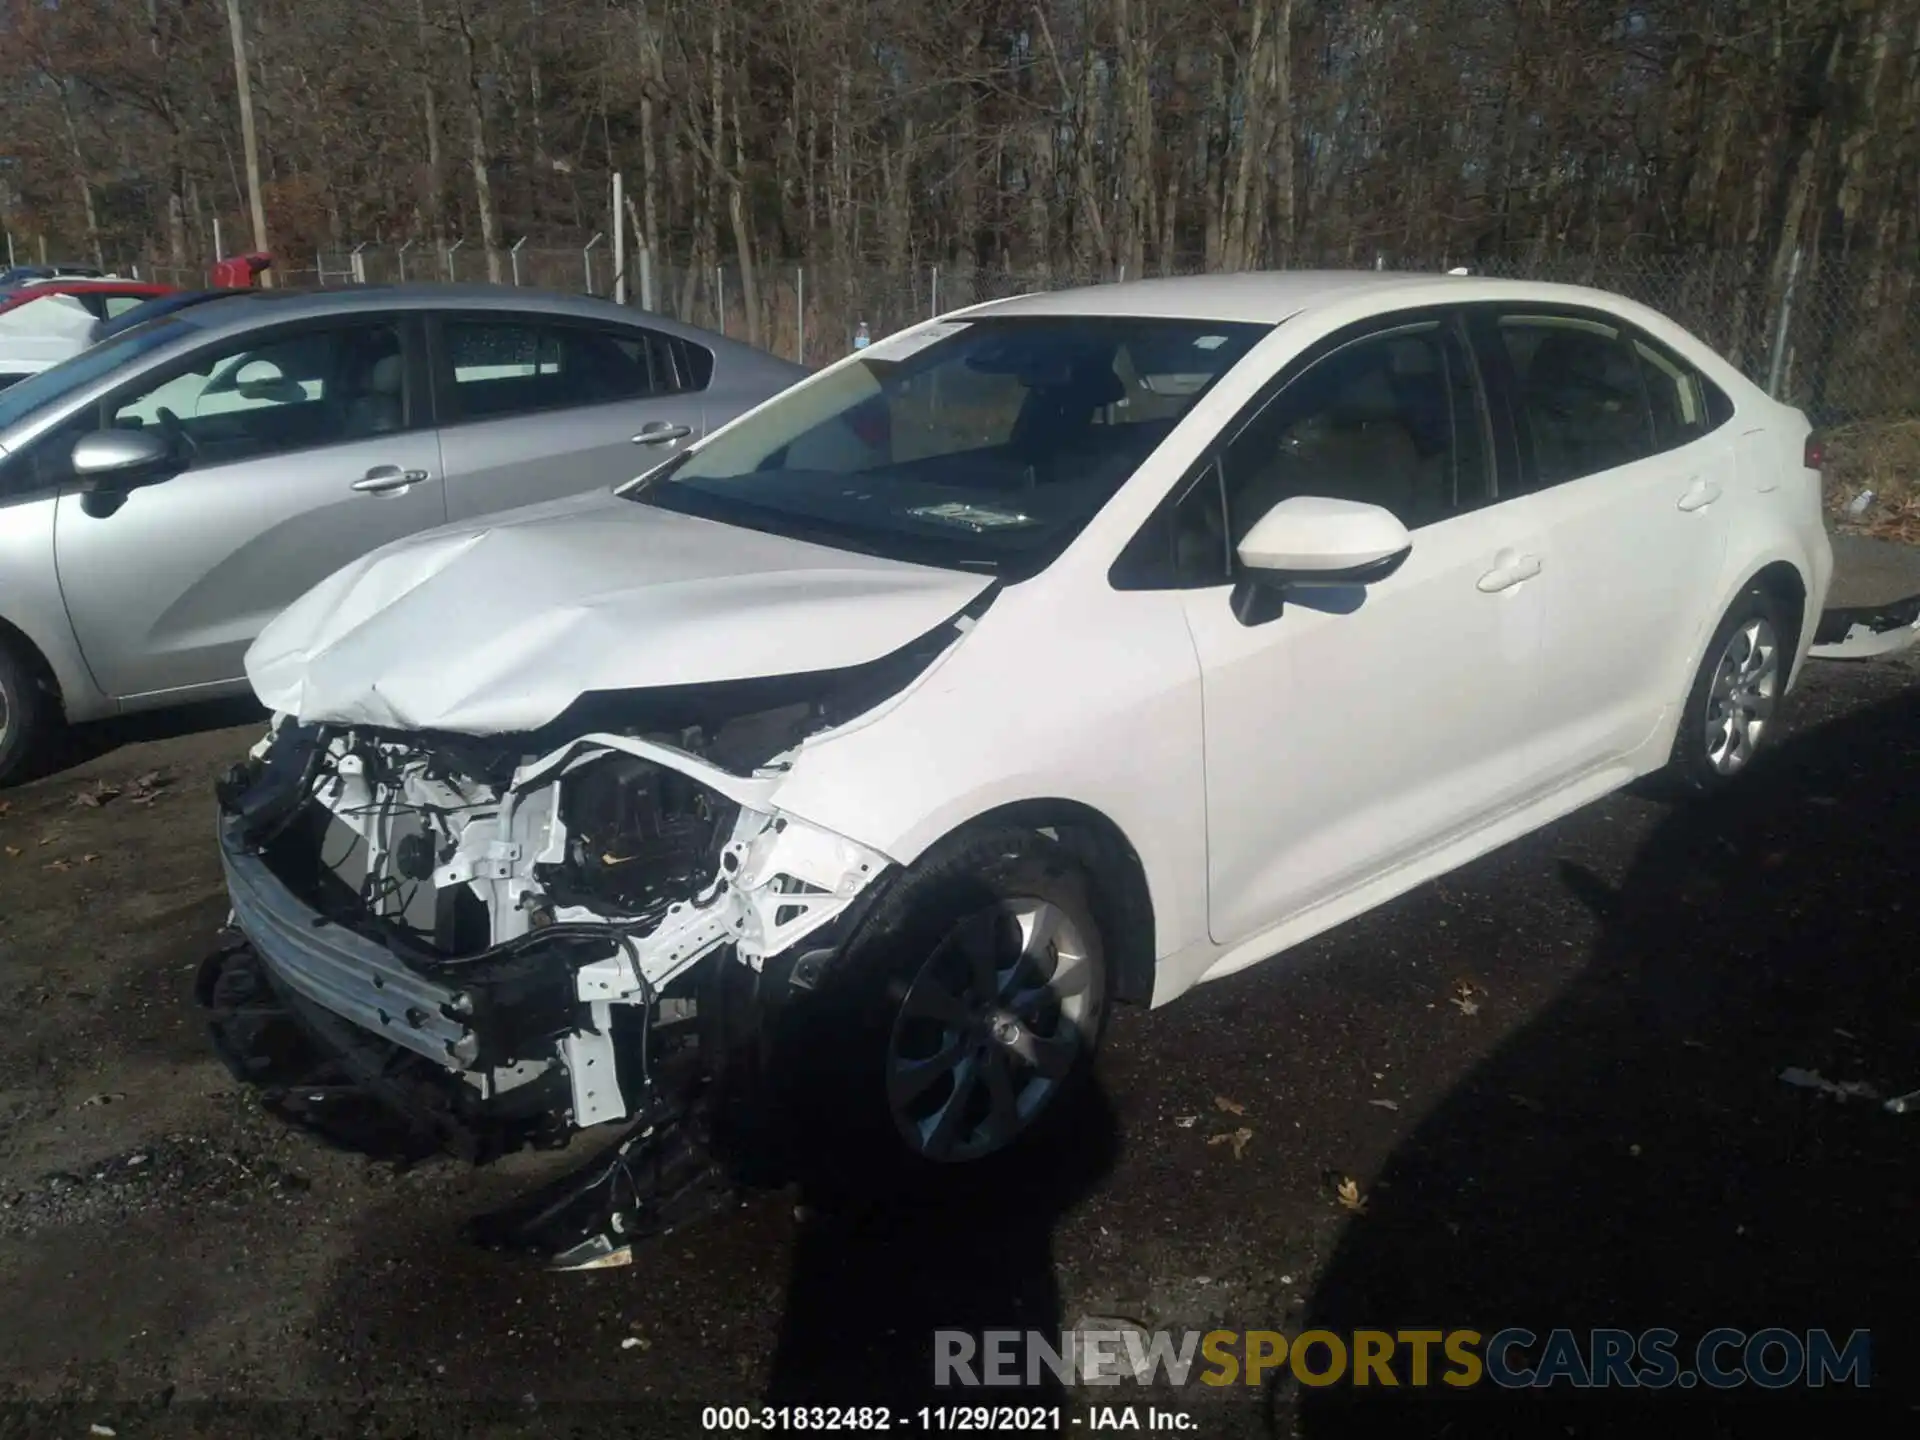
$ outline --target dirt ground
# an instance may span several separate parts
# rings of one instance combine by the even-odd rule
[[[867,1403],[924,1396],[932,1328],[1057,1327],[1094,1314],[1168,1327],[1627,1326],[1873,1329],[1873,1391],[1715,1396],[1310,1391],[1158,1392],[1205,1434],[1743,1434],[1757,1411],[1911,1433],[1918,1412],[1911,1328],[1920,1289],[1920,1119],[1781,1083],[1789,1065],[1893,1095],[1920,1088],[1920,991],[1911,962],[1920,870],[1920,665],[1815,666],[1781,749],[1731,797],[1687,808],[1618,795],[1263,967],[1116,1024],[1077,1144],[1044,1159],[1028,1184],[907,1211],[820,1210],[806,1194],[763,1193],[651,1246],[629,1269],[554,1276],[464,1246],[458,1225],[555,1162],[520,1156],[480,1171],[437,1159],[403,1171],[324,1146],[266,1116],[211,1055],[190,987],[225,913],[211,833],[213,778],[258,735],[257,720],[168,736],[131,726],[93,738],[93,757],[0,799],[0,1434],[343,1434],[696,1433],[704,1406],[826,1396]]]

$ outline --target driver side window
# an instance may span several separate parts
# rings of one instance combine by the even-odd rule
[[[254,338],[201,354],[138,393],[114,401],[109,424],[117,427],[171,431],[192,468],[205,468],[355,440],[407,428],[405,351],[398,325],[390,322],[337,327],[262,340]]]
[[[1321,496],[1378,504],[1414,530],[1484,504],[1492,496],[1490,450],[1477,380],[1464,345],[1452,325],[1433,319],[1356,339],[1317,360],[1276,394],[1224,449],[1223,465],[1231,542],[1237,545],[1254,523],[1279,501],[1298,496]]]

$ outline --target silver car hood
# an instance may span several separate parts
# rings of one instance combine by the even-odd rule
[[[599,492],[495,516],[480,524],[437,530],[385,547],[333,574],[267,625],[245,656],[247,676],[263,704],[306,721],[489,735],[539,728],[587,693],[804,673],[861,664],[898,649],[953,615],[991,584],[991,578],[858,554],[673,513]]]

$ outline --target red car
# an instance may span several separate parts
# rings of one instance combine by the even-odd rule
[[[0,312],[11,310],[47,294],[63,294],[75,297],[100,320],[113,318],[148,299],[172,293],[174,286],[115,279],[60,278],[37,282],[0,292]]]

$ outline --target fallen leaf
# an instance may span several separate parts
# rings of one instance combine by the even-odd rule
[[[79,1102],[80,1108],[87,1108],[106,1105],[125,1098],[124,1092],[100,1092]]]
[[[1368,1101],[1370,1106],[1396,1112],[1400,1109],[1399,1103],[1391,1099],[1381,1098]]]
[[[1357,1181],[1350,1177],[1342,1177],[1336,1188],[1336,1197],[1342,1207],[1355,1214],[1365,1214],[1367,1207],[1367,1199],[1361,1192]]]
[[[4,816],[10,812],[11,802],[4,800],[0,800],[0,817]]]
[[[1242,1158],[1247,1144],[1253,1137],[1253,1131],[1245,1126],[1231,1132],[1219,1132],[1208,1138],[1207,1145],[1212,1146],[1225,1143],[1232,1145],[1235,1160]]]
[[[1245,1106],[1225,1096],[1215,1096],[1214,1101],[1216,1108],[1225,1113],[1240,1116],[1245,1114]]]
[[[81,864],[91,864],[96,862],[102,857],[97,853],[86,853],[81,856]]]
[[[1465,1016],[1472,1016],[1478,1014],[1481,1007],[1478,1002],[1466,994],[1451,997],[1450,1002]]]
[[[101,779],[74,794],[73,803],[80,806],[91,808],[99,808],[122,793],[121,788]]]
[[[13,858],[19,857],[23,852],[17,847],[9,845],[5,847],[5,852],[8,857]]]
[[[45,836],[38,840],[37,845],[44,847],[54,843],[56,836]]]
[[[1538,1113],[1543,1111],[1544,1107],[1540,1102],[1518,1093],[1509,1093],[1507,1099],[1527,1110]]]
[[[64,872],[72,868],[71,863],[63,858],[58,858],[48,863],[42,868],[57,872]]]

